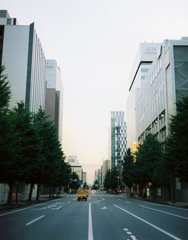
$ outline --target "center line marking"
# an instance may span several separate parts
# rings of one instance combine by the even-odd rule
[[[134,214],[133,214],[130,212],[114,204],[113,205],[121,210],[126,212],[127,213],[140,220],[154,228],[158,230],[167,235],[176,240],[181,240],[181,239],[173,235],[168,232],[167,232],[164,230],[158,227],[153,224],[152,224],[149,222],[139,217]]]
[[[38,220],[44,217],[45,215],[42,216],[26,224],[27,225],[29,225]]]

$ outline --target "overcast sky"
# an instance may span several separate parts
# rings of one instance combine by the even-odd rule
[[[93,183],[95,170],[101,167],[103,160],[108,159],[108,129],[110,125],[110,111],[126,111],[126,101],[128,94],[128,80],[131,67],[140,42],[161,42],[165,39],[179,39],[183,36],[188,36],[188,0],[182,0],[95,0],[2,0],[0,6],[2,10],[8,10],[11,17],[16,17],[20,25],[28,25],[35,21],[35,28],[42,44],[46,59],[56,59],[61,70],[64,89],[63,132],[63,148],[65,155],[76,155],[83,168],[88,174],[88,183]]]

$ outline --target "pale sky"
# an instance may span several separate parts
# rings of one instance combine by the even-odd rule
[[[103,160],[108,159],[108,129],[110,125],[110,111],[126,111],[126,101],[128,94],[128,80],[131,67],[140,42],[161,42],[165,39],[179,39],[183,36],[188,36],[188,0],[182,0],[78,0],[2,0],[0,6],[2,10],[8,10],[10,16],[17,18],[19,25],[28,25],[35,21],[35,28],[41,41],[46,59],[56,59],[58,65],[61,69],[62,79],[64,87],[63,134],[63,148],[65,155],[76,155],[84,170],[88,175],[87,179],[89,184],[93,183],[95,170],[101,167]]]

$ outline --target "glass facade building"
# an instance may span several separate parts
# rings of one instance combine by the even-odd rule
[[[10,82],[12,95],[10,102],[10,107],[14,107],[16,103],[22,100],[29,108],[29,110],[36,113],[41,105],[44,110],[45,106],[46,77],[46,65],[44,53],[39,39],[35,29],[34,23],[25,26],[21,25],[16,25],[17,21],[9,17],[5,10],[1,10],[0,13],[0,23],[1,53],[1,65],[5,65],[5,72],[8,76],[9,84]]]
[[[126,129],[126,124],[124,121],[124,112],[120,111],[115,111],[111,112],[111,169],[116,166],[116,167],[120,168],[122,166],[124,155],[125,157],[126,150],[126,146],[127,142],[126,137],[126,133],[127,127]]]

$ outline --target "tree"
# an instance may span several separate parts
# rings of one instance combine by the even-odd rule
[[[70,183],[70,187],[71,189],[75,189],[75,192],[79,187],[81,185],[78,184],[79,176],[75,173],[77,172],[73,172],[71,175],[72,182]]]
[[[10,96],[11,98],[11,92],[9,83],[7,79],[8,79],[8,76],[4,74],[5,67],[3,66],[1,67],[0,68],[0,112],[1,112],[6,108],[9,106]]]
[[[130,189],[132,186],[133,181],[134,183],[133,168],[133,164],[134,166],[133,160],[133,156],[131,152],[131,150],[129,147],[126,152],[126,154],[124,158],[123,165],[123,174],[122,172],[123,181]]]
[[[168,138],[167,136],[165,153],[166,157],[166,163],[169,171],[175,179],[175,177],[178,177],[180,182],[188,182],[188,128],[188,96],[181,99],[183,100],[176,103],[177,114],[171,117],[170,129],[170,131]]]
[[[136,183],[142,186],[143,186],[151,182],[154,189],[160,177],[156,174],[154,174],[155,171],[161,161],[162,157],[162,152],[160,143],[153,134],[149,133],[146,137],[142,145],[139,146],[136,155],[136,161],[133,166],[134,176],[134,183]]]
[[[111,170],[107,170],[104,180],[104,187],[108,190],[111,186]]]
[[[110,186],[114,191],[117,187],[118,189],[119,182],[118,175],[119,177],[119,172],[117,168],[118,167],[114,167],[111,171],[110,180]]]

